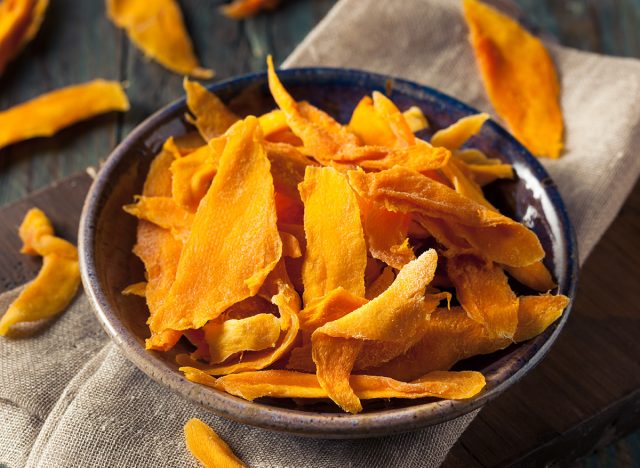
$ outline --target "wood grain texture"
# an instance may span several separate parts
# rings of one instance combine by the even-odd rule
[[[553,462],[561,465],[611,442],[640,424],[640,298],[635,271],[640,263],[640,184],[584,267],[577,302],[564,333],[541,365],[502,397],[485,408],[451,452],[445,466],[538,466]],[[41,262],[18,254],[17,226],[27,208],[35,204],[48,211],[61,235],[73,239],[83,195],[90,181],[85,174],[65,181],[61,179],[105,158],[120,139],[152,112],[182,95],[182,78],[149,61],[105,18],[103,0],[54,0],[39,35],[0,78],[0,110],[57,87],[100,77],[126,81],[133,110],[125,115],[110,114],[72,127],[53,138],[28,141],[0,151],[0,204],[14,201],[52,182],[60,181],[58,185],[0,209],[0,291],[33,277]],[[280,63],[332,6],[335,0],[284,0],[282,8],[239,23],[218,15],[214,0],[179,0],[196,50],[203,65],[217,70],[216,80],[264,68],[264,59],[269,52]],[[640,57],[640,0],[517,0],[523,18],[543,34],[571,47],[616,55]],[[606,450],[639,453],[620,444]]]

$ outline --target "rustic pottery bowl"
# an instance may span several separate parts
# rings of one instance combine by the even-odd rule
[[[365,402],[365,411],[357,415],[342,414],[331,405],[301,407],[288,400],[263,399],[252,402],[185,380],[174,361],[175,352],[185,352],[186,345],[181,342],[173,353],[148,352],[144,348],[144,339],[149,335],[145,322],[148,312],[142,299],[120,294],[124,286],[143,279],[142,265],[131,252],[135,239],[136,220],[123,212],[121,207],[139,193],[151,160],[168,136],[183,135],[193,130],[183,117],[187,107],[183,98],[157,112],[137,127],[112,153],[100,171],[86,199],[79,228],[79,246],[84,287],[106,332],[132,362],[150,377],[218,415],[249,425],[306,436],[328,438],[356,438],[399,433],[445,422],[475,410],[496,397],[532,369],[545,355],[565,324],[569,310],[540,336],[496,353],[467,360],[456,367],[481,371],[487,378],[487,387],[473,399],[458,401],[422,400]],[[540,164],[513,137],[494,122],[488,122],[469,144],[514,165],[518,178],[514,181],[493,183],[488,196],[504,213],[522,221],[537,233],[547,254],[545,262],[557,279],[559,293],[573,297],[577,279],[577,253],[573,230],[556,187]],[[346,122],[359,99],[375,90],[386,92],[403,109],[413,105],[419,106],[428,117],[434,131],[477,111],[435,90],[406,81],[354,70],[317,68],[281,70],[280,78],[296,99],[307,100],[325,110],[342,122]],[[240,115],[263,113],[276,107],[266,87],[266,74],[259,73],[225,81],[209,87]]]

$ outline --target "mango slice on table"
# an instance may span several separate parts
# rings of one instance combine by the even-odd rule
[[[6,0],[0,3],[0,76],[8,63],[16,57],[19,53],[35,36],[39,30],[48,6],[48,0]]]
[[[245,468],[246,466],[242,461],[235,456],[229,447],[209,426],[199,419],[194,418],[187,421],[184,427],[185,442],[190,452],[207,468]]]
[[[80,283],[80,275],[77,250],[73,245],[63,239],[54,236],[53,228],[45,213],[35,207],[27,212],[18,232],[24,244],[22,253],[43,256],[43,264],[38,274],[34,280],[27,284],[0,319],[0,335],[6,335],[11,327],[19,323],[36,321],[50,318],[64,311],[75,295]]]
[[[560,90],[556,69],[542,41],[528,32],[512,19],[493,8],[477,0],[464,0],[464,16],[470,30],[470,38],[487,93],[496,111],[506,122],[513,134],[536,156],[559,157],[563,146],[563,118],[559,100]]]
[[[62,129],[77,122],[111,111],[128,111],[129,103],[120,83],[102,80],[95,80],[88,83],[66,87],[41,95],[31,100],[0,112],[0,148],[31,138],[52,136]]]
[[[155,0],[151,2],[144,0],[106,0],[108,18],[117,26],[125,29],[131,41],[147,55],[168,69],[179,74],[192,76],[196,78],[205,79],[213,78],[214,74],[212,70],[201,68],[194,53],[192,44],[184,23],[179,4],[174,0]]]

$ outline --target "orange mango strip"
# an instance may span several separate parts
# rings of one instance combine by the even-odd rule
[[[172,176],[172,195],[177,205],[192,212],[195,212],[201,200],[205,195],[216,172],[218,164],[219,157],[209,145],[205,145],[190,153],[173,161],[170,168]]]
[[[292,258],[298,258],[302,257],[302,249],[297,237],[294,235],[284,231],[279,231],[283,247],[282,256]]]
[[[201,420],[193,418],[188,421],[184,427],[185,442],[187,447],[194,457],[203,464],[205,468],[246,468],[245,464],[235,456],[227,444],[206,424]]]
[[[275,190],[280,193],[296,201],[300,202],[300,194],[298,190],[298,184],[302,182],[304,178],[307,166],[317,166],[316,162],[306,156],[293,146],[285,143],[281,143],[265,142],[265,148],[267,152],[267,156],[271,164],[271,170],[274,181]]]
[[[390,99],[378,91],[374,91],[372,95],[373,97],[373,107],[375,112],[386,122],[394,137],[393,147],[404,147],[414,145],[416,140],[414,134],[402,113]]]
[[[519,282],[524,285],[538,292],[547,292],[553,289],[557,286],[551,274],[544,264],[540,261],[524,267],[504,267],[505,271]]]
[[[214,364],[222,362],[235,353],[247,351],[257,351],[275,346],[280,334],[280,322],[278,318],[271,314],[262,313],[238,320],[231,319],[221,322],[211,321],[203,327],[205,338],[209,348],[210,358],[209,363]]]
[[[42,95],[31,100],[0,112],[0,148],[4,147],[17,142],[37,137],[49,137],[66,127],[77,122],[111,111],[128,111],[129,103],[120,83],[111,81],[95,80],[87,83],[59,89]]]
[[[360,198],[359,202],[362,215],[362,223],[365,237],[370,254],[374,257],[399,270],[406,264],[416,258],[408,242],[408,231],[411,215],[403,213],[394,213],[367,200]]]
[[[406,213],[413,213],[418,217],[433,218],[442,222],[460,237],[466,240],[483,257],[508,266],[526,266],[544,258],[544,252],[536,235],[521,224],[487,208],[459,194],[453,190],[416,172],[400,167],[376,173],[366,174],[360,171],[350,171],[348,175],[350,183],[359,196],[369,199],[383,206],[388,210]]]
[[[391,286],[383,293],[354,311],[317,329],[312,336],[312,356],[317,368],[317,379],[333,401],[346,411],[356,413],[362,410],[361,403],[349,384],[349,376],[353,368],[368,367],[382,364],[405,352],[422,337],[420,325],[438,304],[439,299],[425,300],[424,291],[427,284],[432,280],[437,264],[437,253],[433,250],[429,250],[403,268]]]
[[[138,220],[137,239],[133,250],[134,254],[140,258],[145,267],[147,282],[145,290],[145,295],[150,314],[149,322],[165,299],[174,280],[178,262],[182,251],[182,242],[174,238],[170,231],[150,222],[143,220]],[[172,177],[169,168],[174,159],[172,152],[165,146],[162,151],[156,156],[152,162],[143,187],[142,195],[146,197],[165,197],[171,194]],[[167,330],[160,333],[152,333],[151,337],[146,340],[145,348],[163,351],[167,351],[175,345],[182,335],[181,331]]]
[[[307,244],[302,269],[304,288],[303,298],[305,305],[340,286],[356,296],[364,297],[365,291],[364,276],[367,260],[367,251],[363,233],[358,202],[344,175],[329,167],[318,168],[309,166],[306,170],[304,181],[300,185],[300,192],[304,206],[304,226]]]
[[[447,128],[440,130],[433,135],[431,139],[431,145],[439,147],[444,147],[452,151],[457,150],[473,136],[478,133],[485,122],[489,119],[489,115],[485,113],[481,113],[461,118]]]
[[[118,27],[125,29],[130,39],[145,55],[150,57],[168,69],[179,74],[192,76],[201,79],[210,79],[215,75],[212,70],[201,68],[194,53],[192,44],[185,26],[179,4],[174,0],[155,0],[151,2],[144,0],[107,0],[107,14],[110,20]]]
[[[536,156],[559,157],[563,146],[563,118],[559,100],[560,88],[555,67],[543,43],[523,28],[514,20],[478,0],[463,0],[464,16],[470,30],[470,38],[487,93],[496,111],[506,122],[513,134]]]
[[[443,174],[449,179],[453,186],[455,191],[464,196],[472,200],[490,210],[495,211],[499,211],[487,201],[480,186],[472,179],[468,177],[463,168],[462,164],[455,160],[450,160],[442,169]]]
[[[518,323],[518,299],[509,286],[507,277],[500,266],[491,262],[485,262],[472,256],[453,256],[447,260],[447,273],[456,290],[456,297],[471,319],[481,323],[487,330],[490,335],[508,339],[513,339]]]
[[[141,196],[137,198],[136,203],[124,206],[123,210],[129,214],[136,217],[153,223],[160,227],[170,230],[175,238],[185,243],[188,238],[190,231],[190,227],[194,219],[194,215],[177,204],[174,198],[168,197],[149,197]]]
[[[147,282],[145,281],[134,283],[129,285],[122,290],[122,295],[132,295],[142,297],[146,297],[146,292]]]
[[[192,116],[187,115],[187,120],[195,126],[202,137],[206,141],[224,134],[233,124],[239,120],[239,117],[229,110],[221,100],[213,93],[197,82],[189,80],[185,78],[183,85],[186,95],[187,106]]]
[[[268,139],[272,135],[277,134],[284,131],[289,130],[285,115],[280,109],[275,109],[258,117],[265,139]]]
[[[62,312],[68,305],[76,294],[80,281],[79,263],[75,246],[64,240],[54,236],[53,227],[44,213],[36,208],[32,208],[27,213],[19,229],[19,234],[23,242],[22,252],[33,255],[39,255],[43,257],[43,265],[35,279],[29,283],[25,287],[0,319],[0,336],[6,335],[11,327],[19,323],[36,321],[50,318]]]
[[[489,354],[509,346],[513,341],[509,339],[490,335],[485,327],[468,317],[467,313],[460,306],[449,309],[438,308],[425,323],[426,330],[421,340],[406,353],[379,367],[365,370],[369,374],[383,375],[400,380],[411,380],[423,374],[438,370],[448,370],[458,361],[481,354]],[[543,295],[541,296],[523,296],[519,298],[518,325],[513,340],[519,342],[528,340],[538,335],[559,318],[570,300],[565,296]]]
[[[357,137],[349,132],[327,114],[308,104],[296,102],[288,93],[280,81],[275,71],[272,59],[270,55],[267,60],[268,68],[268,80],[271,93],[279,108],[284,112],[288,126],[303,142],[306,150],[316,159],[321,162],[330,161],[343,146],[357,146],[359,142]]]
[[[171,287],[167,299],[149,323],[153,333],[169,329],[179,330],[200,328],[207,322],[216,318],[231,305],[257,293],[268,275],[279,261],[282,251],[282,244],[277,229],[273,182],[270,171],[270,165],[265,152],[260,128],[255,117],[249,117],[233,126],[228,132],[226,145],[220,159],[218,171],[207,193],[200,203],[192,224],[191,231],[180,258],[175,281]]]
[[[176,356],[176,361],[182,366],[180,370],[185,372],[190,368],[196,368],[207,374],[214,375],[222,375],[263,369],[280,359],[292,348],[299,331],[299,321],[298,314],[300,310],[300,297],[292,286],[283,262],[279,262],[267,279],[260,293],[271,298],[271,302],[277,306],[280,316],[280,328],[283,332],[273,348],[251,353],[246,353],[238,363],[222,364],[218,366],[204,366],[196,360],[187,355],[183,354]]]
[[[234,0],[230,3],[220,7],[220,11],[227,17],[235,19],[242,19],[253,16],[264,10],[268,10],[276,8],[280,0]]]
[[[404,382],[381,376],[359,375],[350,375],[349,383],[359,399],[396,398],[411,399],[429,397],[452,399],[467,399],[476,395],[485,387],[485,379],[479,372],[469,371],[454,372],[436,371],[425,375],[411,382]],[[225,376],[214,381],[209,380],[206,384],[248,400],[264,397],[289,398],[329,398],[328,392],[320,385],[317,375],[284,370],[265,370],[267,371],[249,372]]]
[[[481,187],[490,183],[498,179],[514,179],[514,174],[513,167],[509,164],[494,164],[490,165],[478,164],[468,164],[460,161],[456,161],[471,174],[474,181]]]
[[[25,45],[33,39],[39,30],[48,6],[48,0],[6,0],[0,3],[0,75],[3,72],[8,62],[15,58]]]

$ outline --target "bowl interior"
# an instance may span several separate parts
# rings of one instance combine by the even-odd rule
[[[360,437],[400,432],[444,421],[471,411],[493,398],[529,370],[544,354],[557,335],[568,314],[535,339],[513,346],[500,352],[467,360],[455,367],[482,371],[487,379],[487,387],[478,397],[465,401],[401,400],[367,403],[363,415],[339,414],[332,405],[298,406],[290,400],[265,399],[251,403],[221,392],[186,381],[179,372],[174,359],[175,354],[188,351],[188,346],[181,342],[171,354],[144,351],[144,339],[148,336],[146,304],[139,298],[121,295],[123,287],[144,279],[142,264],[130,251],[135,242],[136,220],[122,211],[122,206],[132,201],[134,195],[140,193],[150,162],[168,137],[186,135],[194,130],[183,118],[187,108],[181,99],[153,115],[132,132],[107,160],[87,198],[80,228],[80,243],[84,284],[105,329],[133,362],[153,378],[219,414],[248,424],[305,435],[328,437]],[[557,279],[559,292],[573,297],[576,279],[576,255],[572,230],[555,186],[539,163],[517,142],[497,124],[490,122],[468,144],[512,164],[517,174],[516,180],[496,182],[487,189],[488,197],[505,214],[521,221],[536,232],[547,254],[545,262]],[[307,100],[346,124],[359,99],[375,90],[386,92],[402,110],[414,105],[421,108],[430,121],[430,128],[419,135],[423,137],[477,111],[436,91],[409,82],[357,71],[330,69],[299,69],[282,71],[280,75],[286,87],[297,100]],[[239,115],[260,114],[273,109],[275,105],[268,91],[265,74],[254,74],[215,85],[210,88]]]

